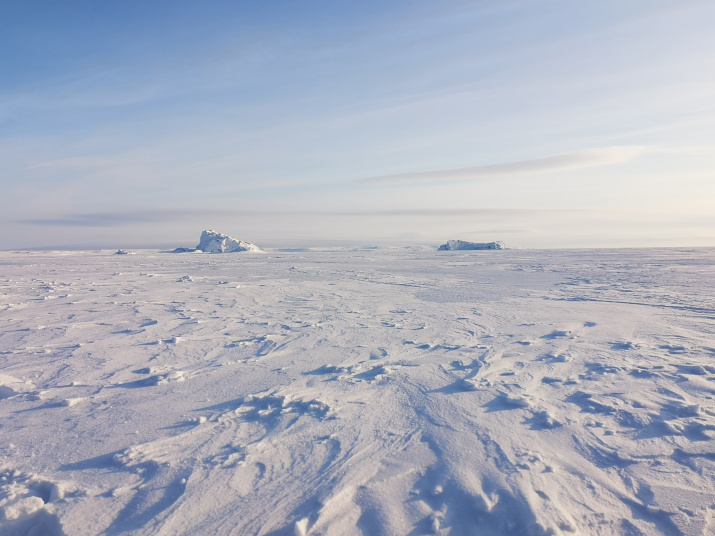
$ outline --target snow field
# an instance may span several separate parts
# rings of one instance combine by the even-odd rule
[[[186,534],[287,535],[412,534],[566,535],[571,534],[707,534],[715,531],[715,282],[715,250],[475,251],[389,251],[272,252],[261,255],[175,255],[159,252],[0,253],[0,535]]]

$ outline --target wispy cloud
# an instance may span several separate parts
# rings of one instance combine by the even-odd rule
[[[164,214],[154,214],[148,212],[112,213],[82,214],[76,214],[66,215],[50,218],[20,220],[17,223],[46,226],[85,227],[113,227],[126,225],[128,224],[164,221],[168,219],[173,219]]]
[[[653,150],[646,147],[636,146],[619,146],[617,147],[595,148],[530,159],[464,168],[436,170],[392,175],[360,179],[363,184],[382,185],[426,183],[448,181],[464,181],[487,178],[527,176],[550,173],[569,171],[599,166],[613,165],[629,161],[644,153]]]
[[[190,220],[214,218],[269,218],[273,219],[320,218],[423,218],[468,217],[525,216],[551,213],[584,212],[584,209],[540,209],[518,208],[495,208],[451,209],[413,208],[415,209],[326,211],[264,210],[241,211],[221,209],[172,209],[99,213],[66,214],[48,218],[19,220],[15,222],[20,224],[57,227],[116,227],[151,222],[174,222]]]
[[[84,170],[110,167],[116,164],[115,160],[108,157],[75,156],[57,159],[47,160],[34,163],[28,165],[26,169],[39,169],[46,168],[54,170]]]

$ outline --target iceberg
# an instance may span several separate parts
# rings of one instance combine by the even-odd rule
[[[459,240],[451,240],[442,245],[438,249],[438,251],[465,250],[501,250],[506,248],[505,244],[501,241],[497,241],[486,243],[477,243]]]
[[[201,233],[200,241],[196,249],[205,253],[223,253],[248,251],[253,252],[261,252],[262,250],[257,246],[251,243],[236,239],[228,235],[216,232],[212,230],[206,230]]]
[[[260,248],[254,244],[237,239],[225,234],[210,230],[204,230],[201,235],[199,243],[195,248],[179,247],[171,251],[174,253],[225,253],[249,251],[250,252],[263,252]]]

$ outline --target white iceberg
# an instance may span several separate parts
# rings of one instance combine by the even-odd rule
[[[451,240],[442,245],[438,249],[438,251],[465,250],[498,250],[507,249],[504,243],[500,241],[496,241],[487,243],[477,243],[459,240]]]
[[[228,235],[216,232],[212,230],[203,231],[198,245],[196,249],[205,253],[217,253],[240,252],[244,251],[259,252],[263,251],[259,247],[251,243],[236,239]]]
[[[201,235],[199,243],[195,248],[180,247],[173,250],[172,253],[224,253],[250,251],[251,252],[263,252],[260,248],[254,244],[237,239],[225,234],[210,230],[204,230]]]

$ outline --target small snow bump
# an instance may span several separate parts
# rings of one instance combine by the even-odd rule
[[[83,397],[78,397],[76,398],[69,398],[62,401],[62,405],[68,407],[72,407],[80,403],[85,400],[87,399]]]

